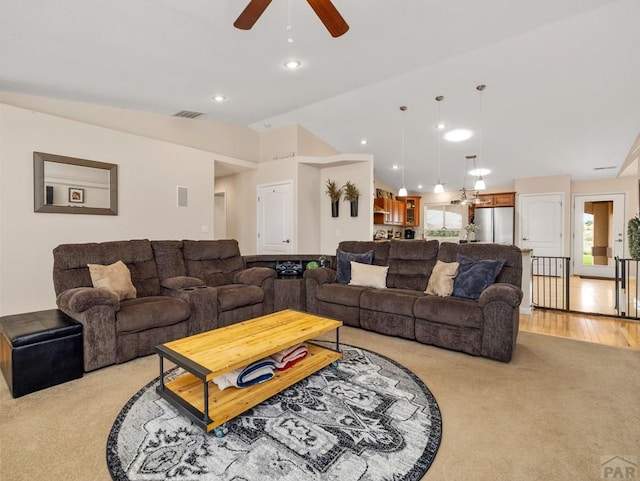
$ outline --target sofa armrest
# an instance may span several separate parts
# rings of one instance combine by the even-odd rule
[[[236,273],[233,280],[234,284],[241,284],[262,286],[266,279],[275,279],[277,276],[275,270],[265,267],[251,267]]]
[[[58,306],[61,310],[76,313],[82,313],[95,306],[104,306],[112,308],[114,312],[119,310],[120,305],[118,296],[114,292],[104,288],[81,287],[67,290],[63,292],[58,296],[57,301]]]
[[[496,283],[484,290],[478,300],[479,306],[482,310],[484,319],[482,331],[482,337],[481,356],[506,362],[511,360],[517,337],[519,326],[519,307],[522,297],[522,291],[518,287],[504,283]]]
[[[200,279],[195,277],[183,276],[178,276],[165,279],[160,282],[161,288],[164,290],[170,290],[175,291],[187,288],[202,287],[206,284]]]
[[[253,285],[260,287],[264,291],[263,310],[263,314],[269,314],[274,312],[275,300],[275,279],[277,278],[277,274],[274,269],[263,267],[249,267],[235,274],[233,282],[238,284]]]
[[[513,307],[519,306],[523,296],[522,290],[512,284],[504,283],[496,283],[487,287],[481,294],[478,300],[480,307],[484,309],[485,306],[492,302],[504,302]]]
[[[336,277],[337,273],[334,269],[326,268],[318,268],[312,269],[305,270],[303,277],[306,279],[312,279],[319,285],[327,283],[332,283],[336,281]]]
[[[334,269],[326,268],[316,268],[314,269],[305,270],[303,275],[305,282],[305,299],[307,312],[314,314],[318,314],[318,300],[317,295],[319,287],[324,284],[332,283],[336,281],[336,272]]]
[[[106,289],[98,288],[81,287],[67,290],[61,293],[57,299],[58,308],[73,319],[82,324],[83,328],[83,349],[84,369],[86,372],[116,363],[116,313],[120,307],[119,299],[115,293]]]

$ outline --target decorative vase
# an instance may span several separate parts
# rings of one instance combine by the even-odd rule
[[[357,217],[358,215],[358,201],[357,199],[355,200],[350,201],[350,211],[351,217]]]
[[[476,239],[476,233],[474,231],[470,231],[468,235],[468,241],[470,242],[474,242]]]
[[[331,213],[332,217],[338,217],[339,215],[339,201],[332,201],[331,206]]]

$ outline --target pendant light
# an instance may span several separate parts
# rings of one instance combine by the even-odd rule
[[[484,183],[481,177],[477,179],[474,185],[475,193],[473,199],[471,199],[470,203],[475,204],[482,204],[486,202],[482,199],[480,197],[479,191],[485,188]],[[476,155],[470,155],[466,157],[468,164],[470,161],[473,168],[472,172],[479,172],[477,167],[476,160]]]
[[[479,91],[480,101],[480,130],[479,134],[480,138],[480,156],[482,159],[482,146],[483,142],[482,135],[483,117],[482,100],[482,93],[486,86],[487,85],[481,84],[476,87],[476,90]],[[474,155],[474,168],[476,171],[478,176],[474,187],[477,191],[486,189],[486,184],[482,176],[482,172],[477,168]]]
[[[434,188],[434,193],[444,193],[444,184],[440,181],[441,169],[441,136],[439,132],[437,132],[437,163],[438,171],[437,182]],[[445,97],[440,95],[435,98],[438,103],[438,123],[436,129],[439,129],[442,124],[441,117],[441,112],[440,103]]]
[[[402,153],[401,159],[402,161],[402,186],[398,192],[398,197],[406,197],[408,193],[405,184],[405,134],[404,113],[407,109],[407,106],[401,106],[400,109],[402,117],[402,135],[401,139],[402,149],[401,153]]]

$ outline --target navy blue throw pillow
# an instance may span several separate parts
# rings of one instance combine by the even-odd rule
[[[338,249],[336,254],[337,258],[337,269],[336,282],[347,284],[351,281],[351,261],[367,264],[372,264],[373,256],[373,250],[368,251],[360,254],[342,251]]]
[[[463,255],[457,254],[457,261],[459,264],[458,273],[454,281],[454,285],[453,296],[472,299],[478,299],[485,288],[494,283],[504,264],[505,260],[475,260]]]

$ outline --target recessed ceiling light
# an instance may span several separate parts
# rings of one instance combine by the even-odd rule
[[[302,62],[300,60],[292,59],[288,59],[284,64],[284,65],[287,69],[294,70],[299,68],[302,66]]]
[[[215,95],[213,98],[214,101],[219,102],[225,102],[223,101],[227,100],[225,96],[221,95]]]
[[[476,168],[478,169],[473,169],[467,172],[471,175],[474,176],[483,176],[487,175],[491,173],[491,169],[481,168]]]
[[[436,129],[437,129],[441,130],[446,128],[447,126],[447,124],[441,122],[437,124],[436,125]]]
[[[444,138],[448,141],[453,142],[459,142],[467,140],[473,136],[473,132],[468,129],[454,129],[444,134]]]
[[[360,140],[360,144],[363,145],[367,145],[368,142],[366,138],[365,140],[364,138]]]
[[[399,168],[400,167],[396,164],[393,164],[391,168],[394,170],[398,170]]]
[[[422,183],[421,185],[420,183],[417,187],[418,189],[422,189],[423,187]]]

